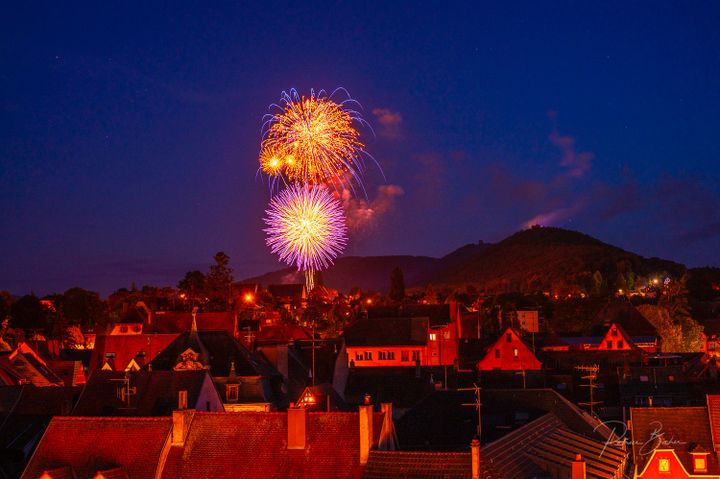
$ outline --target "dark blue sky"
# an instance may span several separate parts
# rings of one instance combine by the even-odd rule
[[[261,219],[268,200],[268,189],[255,178],[262,116],[283,90],[345,87],[361,103],[377,137],[366,136],[367,149],[384,168],[387,186],[373,169],[367,174],[368,201],[347,204],[352,230],[347,255],[416,254],[440,256],[467,242],[497,241],[534,221],[579,230],[646,256],[659,256],[692,265],[720,265],[720,4],[716,2],[580,2],[548,4],[532,1],[524,3],[370,2],[291,5],[278,2],[170,3],[166,5],[96,2],[68,7],[58,2],[0,6],[0,175],[1,221],[0,288],[16,293],[61,291],[76,285],[106,293],[131,284],[175,285],[188,269],[206,269],[217,250],[229,253],[238,279],[281,267],[264,244]]]

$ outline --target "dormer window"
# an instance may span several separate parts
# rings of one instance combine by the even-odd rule
[[[658,471],[662,473],[663,472],[670,472],[670,463],[669,459],[665,458],[662,458],[658,460]]]
[[[431,341],[436,341],[437,339],[437,334],[435,333],[430,333],[429,337]]]
[[[706,472],[707,470],[707,466],[706,459],[705,455],[694,455],[693,463],[694,471],[695,473],[702,472]]]
[[[228,402],[233,402],[238,400],[239,390],[239,385],[235,384],[226,384],[226,398]]]

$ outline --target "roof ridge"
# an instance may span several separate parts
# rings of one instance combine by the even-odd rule
[[[87,421],[91,420],[96,421],[101,420],[109,422],[171,422],[172,418],[169,416],[54,416],[52,421]]]

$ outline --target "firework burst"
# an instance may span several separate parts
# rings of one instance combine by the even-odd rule
[[[293,89],[282,94],[280,104],[271,105],[270,112],[264,119],[260,159],[261,170],[270,177],[274,186],[280,178],[291,184],[318,185],[333,185],[340,184],[354,189],[354,184],[362,186],[361,178],[364,167],[365,150],[356,125],[369,126],[352,106],[358,104],[348,96],[344,102],[335,102],[322,90],[316,94],[312,89],[309,97],[301,96]]]
[[[271,201],[264,220],[268,227],[264,230],[267,235],[266,242],[273,252],[279,255],[280,260],[308,273],[324,269],[331,265],[333,261],[343,250],[347,242],[347,228],[341,204],[325,187],[293,185],[281,191]]]

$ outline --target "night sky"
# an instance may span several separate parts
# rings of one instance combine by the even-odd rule
[[[408,254],[441,256],[466,243],[499,240],[533,222],[573,229],[646,256],[658,256],[694,266],[720,265],[720,2],[581,2],[548,4],[532,1],[482,3],[364,2],[291,5],[274,2],[191,3],[95,2],[80,6],[18,2],[0,7],[0,287],[16,294],[59,292],[76,285],[106,294],[131,284],[175,285],[188,269],[206,270],[217,250],[229,254],[237,280],[282,267],[264,244],[262,217],[270,196],[267,186],[255,177],[262,116],[283,91],[344,87],[359,101],[376,134],[362,132],[368,149],[383,169],[387,182],[370,164],[365,181],[369,199],[347,203],[351,232],[348,255]]]

